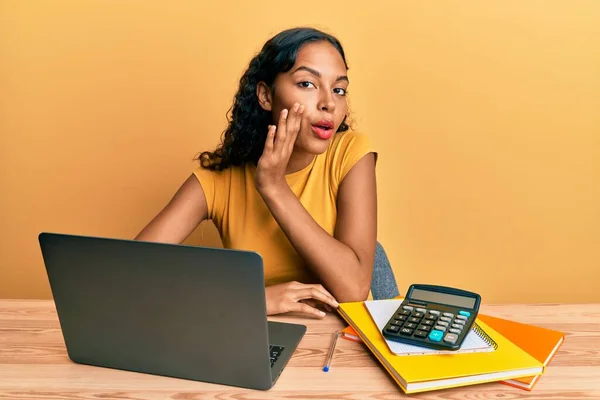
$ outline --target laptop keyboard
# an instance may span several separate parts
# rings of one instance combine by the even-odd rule
[[[282,353],[284,348],[284,347],[281,346],[271,345],[269,346],[270,362],[271,368]]]

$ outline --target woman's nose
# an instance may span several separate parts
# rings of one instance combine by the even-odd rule
[[[335,108],[335,102],[334,102],[332,94],[329,92],[323,92],[321,96],[319,101],[318,108],[322,111],[326,111],[333,112]]]

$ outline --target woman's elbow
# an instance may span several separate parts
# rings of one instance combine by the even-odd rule
[[[339,302],[358,302],[367,300],[369,296],[370,290],[370,280],[365,283],[359,284],[345,291],[337,300]]]

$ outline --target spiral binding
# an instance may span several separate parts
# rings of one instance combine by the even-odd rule
[[[472,326],[472,330],[474,330],[477,335],[486,343],[494,348],[494,350],[497,350],[498,346],[498,345],[475,321]]]

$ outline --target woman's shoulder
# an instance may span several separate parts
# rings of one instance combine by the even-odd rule
[[[338,163],[346,159],[360,158],[370,152],[376,152],[370,137],[366,133],[357,131],[352,131],[348,131],[336,133],[332,140],[328,149],[328,157],[333,163]]]
[[[335,134],[332,140],[330,147],[331,150],[344,150],[342,151],[350,150],[359,146],[372,146],[371,141],[369,136],[364,132],[348,130],[344,132],[339,132]]]
[[[192,171],[195,176],[200,180],[204,180],[209,179],[217,181],[229,181],[232,179],[238,179],[246,174],[249,171],[247,171],[250,167],[249,165],[235,166],[229,166],[223,169],[215,169],[200,165],[196,165]]]
[[[237,195],[241,193],[247,186],[245,181],[250,178],[249,166],[229,166],[223,169],[213,169],[205,167],[201,165],[196,165],[193,169],[193,173],[199,182],[204,192],[208,207],[210,218],[221,218],[230,193]]]
[[[339,184],[356,163],[368,153],[375,153],[377,159],[377,153],[369,136],[365,132],[349,131],[336,133],[327,151],[326,164],[331,172],[335,183]]]

